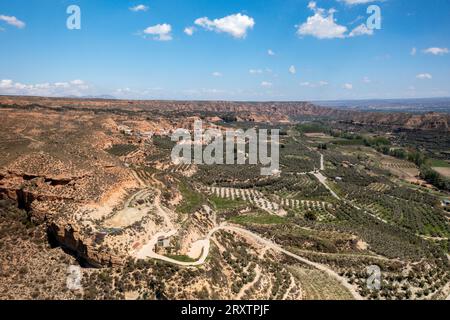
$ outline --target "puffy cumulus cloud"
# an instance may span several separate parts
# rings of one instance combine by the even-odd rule
[[[222,73],[215,71],[217,72],[213,72],[212,75],[214,77],[222,77]]]
[[[349,83],[345,83],[343,86],[344,89],[348,90],[352,90],[353,89],[353,85]]]
[[[410,52],[411,57],[412,56],[415,56],[417,53],[417,48],[415,47],[413,47]]]
[[[432,75],[429,73],[423,73],[416,75],[416,78],[422,80],[428,80],[432,79]]]
[[[82,96],[87,94],[90,89],[89,85],[81,80],[75,80],[67,82],[44,83],[34,84],[25,84],[8,79],[3,79],[5,80],[0,80],[0,94],[21,95],[44,96]]]
[[[294,74],[296,74],[297,70],[296,72],[296,67],[293,65],[292,64],[289,68],[289,73]]]
[[[22,21],[18,19],[14,16],[12,16],[0,15],[0,20],[5,22],[8,24],[21,29],[26,27],[24,26],[26,26],[25,22]]]
[[[370,36],[374,34],[374,30],[368,28],[365,24],[361,24],[349,32],[348,28],[346,26],[338,24],[336,19],[334,17],[336,10],[332,8],[328,10],[317,7],[317,3],[314,1],[309,1],[308,8],[314,12],[314,15],[307,18],[307,21],[299,26],[296,26],[298,36],[312,36],[321,39],[337,39],[351,38],[359,36],[369,35]]]
[[[367,24],[361,24],[355,28],[349,33],[348,37],[353,37],[365,35],[369,35],[370,36],[374,34],[374,33],[373,29],[369,29],[366,25]]]
[[[192,36],[194,34],[195,30],[195,28],[193,27],[187,27],[184,29],[184,33],[188,35],[188,36]]]
[[[141,4],[135,6],[133,7],[129,7],[130,11],[137,12],[142,11],[146,11],[150,8],[148,6]]]
[[[307,21],[299,26],[298,27],[297,34],[300,36],[312,36],[321,39],[344,38],[347,31],[347,27],[337,24],[334,16],[335,10],[331,9],[327,11],[321,8],[318,8],[316,2],[312,1],[308,3],[308,8],[314,11],[314,15],[307,18]]]
[[[158,24],[147,28],[142,32],[146,35],[151,35],[153,40],[162,41],[168,41],[172,40],[172,36],[171,34],[172,28],[170,24],[169,24],[163,23],[165,24]]]
[[[263,81],[262,83],[261,81],[261,86],[267,88],[269,88],[273,86],[273,85],[272,83],[267,81]]]
[[[267,53],[268,53],[269,56],[274,56],[275,54],[275,53],[272,49],[268,49]]]
[[[447,48],[432,47],[427,49],[426,50],[425,48],[424,53],[428,54],[437,55],[444,55],[449,53],[449,49]]]
[[[214,31],[220,33],[227,33],[231,35],[235,38],[245,38],[248,30],[254,28],[255,22],[253,18],[246,15],[242,15],[241,13],[231,15],[218,19],[211,20],[207,17],[197,18],[194,23],[199,26],[207,30]]]

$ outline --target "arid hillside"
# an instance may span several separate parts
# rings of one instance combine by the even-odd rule
[[[1,96],[0,105],[6,106],[13,105],[29,108],[40,106],[55,109],[102,110],[135,112],[139,113],[148,111],[182,113],[197,113],[234,115],[239,121],[284,123],[301,119],[321,117],[360,124],[365,124],[385,126],[396,128],[449,131],[450,114],[438,113],[415,114],[403,113],[364,112],[320,107],[308,102],[248,102],[200,101],[180,101],[120,100],[86,99],[26,97]]]

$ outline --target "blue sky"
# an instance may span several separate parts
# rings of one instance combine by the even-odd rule
[[[276,100],[316,100],[433,97],[450,96],[450,0],[386,0],[382,1],[358,0],[257,0],[142,0],[137,1],[117,0],[16,0],[12,1],[0,0],[0,94],[67,95],[110,95],[120,98],[153,99]],[[69,30],[65,24],[69,15],[65,12],[69,5],[78,5],[81,11],[81,30]],[[381,10],[381,30],[371,30],[367,24],[369,5],[377,5]]]

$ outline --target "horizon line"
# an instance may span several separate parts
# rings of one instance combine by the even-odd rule
[[[387,98],[369,98],[347,99],[333,99],[319,100],[315,99],[307,100],[236,100],[214,99],[176,99],[178,98],[170,99],[151,99],[123,98],[118,98],[113,96],[105,95],[81,96],[42,96],[24,95],[4,94],[0,94],[0,97],[11,97],[36,98],[59,99],[95,100],[105,100],[128,101],[159,101],[163,102],[166,101],[170,102],[174,101],[179,102],[226,102],[237,103],[241,102],[248,103],[308,103],[335,102],[347,102],[370,101],[379,101],[402,100],[417,100],[446,99],[450,99],[450,96],[430,97]]]

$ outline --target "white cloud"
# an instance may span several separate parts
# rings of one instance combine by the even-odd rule
[[[254,19],[246,15],[242,15],[241,13],[231,15],[218,19],[211,20],[207,17],[197,18],[194,23],[199,26],[211,31],[214,31],[219,33],[224,32],[229,34],[236,38],[245,38],[247,34],[248,29],[252,29],[254,27],[255,23]]]
[[[222,73],[215,71],[217,72],[213,72],[212,75],[212,76],[217,77],[222,77]]]
[[[267,51],[268,55],[273,56],[275,55],[275,52],[271,49],[270,49]]]
[[[262,74],[263,72],[263,70],[261,69],[250,69],[249,72],[251,74]]]
[[[10,25],[14,26],[18,28],[23,28],[27,25],[24,22],[18,19],[14,16],[12,16],[0,15],[0,20],[5,22]]]
[[[90,87],[84,81],[80,80],[75,80],[67,82],[44,83],[32,84],[25,84],[7,79],[3,79],[5,80],[0,80],[0,94],[21,95],[46,96],[82,96],[87,94]]]
[[[292,74],[296,74],[296,69],[294,65],[291,65],[289,68],[289,72]]]
[[[373,35],[374,33],[373,29],[369,29],[366,25],[367,24],[361,24],[352,30],[348,36],[348,37],[352,37],[366,35]]]
[[[417,52],[417,48],[413,47],[411,50],[410,54],[411,56],[415,56]]]
[[[148,35],[152,35],[154,40],[163,41],[168,41],[172,40],[172,36],[171,34],[172,28],[170,24],[163,23],[165,24],[158,24],[154,26],[149,27],[144,30],[144,34]]]
[[[343,86],[344,89],[351,90],[353,89],[353,85],[349,83],[345,83]]]
[[[363,78],[363,82],[366,83],[371,83],[371,81],[367,76]]]
[[[148,6],[141,4],[137,5],[133,7],[130,7],[129,9],[134,12],[145,11],[146,11],[150,8]]]
[[[8,79],[3,79],[5,80],[0,80],[0,88],[8,88],[12,86],[13,85],[13,81]]]
[[[71,85],[69,83],[65,82],[57,82],[53,84],[55,85],[55,87],[67,88]]]
[[[423,80],[428,80],[432,79],[432,75],[428,73],[421,73],[423,74],[419,74],[415,77],[418,79]]]
[[[315,10],[317,7],[317,3],[315,1],[311,1],[309,2],[307,7],[312,10]]]
[[[301,86],[305,87],[314,88],[326,86],[329,84],[327,81],[320,81],[316,83],[312,83],[307,81],[305,82],[301,82],[300,85]]]
[[[428,54],[437,55],[444,55],[449,53],[449,49],[447,48],[443,48],[433,47],[424,50],[424,53]]]
[[[187,27],[184,29],[184,33],[188,35],[188,36],[192,36],[194,34],[195,30],[195,28],[193,27]]]
[[[317,7],[316,2],[312,1],[308,3],[308,8],[314,11],[314,15],[307,18],[307,21],[298,27],[297,34],[300,36],[313,36],[319,39],[345,38],[345,34],[347,31],[347,27],[337,24],[334,18],[335,9],[331,9],[327,11],[323,9]]]
[[[263,81],[261,84],[262,87],[266,87],[267,88],[272,87],[273,84],[271,82]]]
[[[85,83],[84,81],[77,79],[78,80],[74,80],[70,82],[71,84],[76,85],[84,85]]]
[[[328,10],[317,7],[317,3],[314,1],[309,1],[308,8],[314,12],[314,15],[307,18],[307,21],[299,26],[296,26],[298,36],[312,36],[321,39],[350,38],[358,36],[369,35],[369,36],[374,34],[373,30],[368,28],[365,24],[361,24],[353,29],[352,31],[347,34],[348,28],[343,25],[339,25],[334,17],[336,10],[332,8]]]

